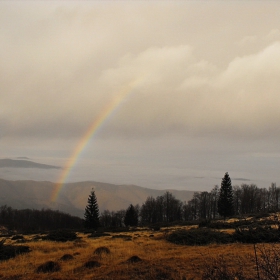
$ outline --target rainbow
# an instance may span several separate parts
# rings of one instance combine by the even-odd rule
[[[119,91],[109,104],[108,104],[103,108],[98,116],[93,121],[81,138],[73,151],[71,155],[68,159],[59,178],[51,195],[51,202],[55,202],[58,197],[60,192],[64,185],[66,180],[74,166],[82,151],[84,150],[88,143],[95,133],[102,125],[105,121],[115,110],[122,102],[133,90],[139,83],[143,79],[137,79],[127,85]]]

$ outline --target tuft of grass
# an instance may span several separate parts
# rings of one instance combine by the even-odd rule
[[[107,255],[111,253],[109,248],[104,246],[103,246],[96,248],[94,252],[94,254],[99,256],[103,255]]]
[[[88,261],[84,264],[85,269],[86,268],[94,268],[102,266],[101,265],[98,261],[92,260]]]
[[[60,260],[65,261],[74,259],[73,255],[69,254],[64,254],[60,259]]]
[[[131,256],[129,259],[128,258],[126,262],[129,263],[135,263],[140,262],[143,260],[141,258],[136,255],[133,255],[135,256]]]
[[[38,268],[36,270],[37,273],[49,273],[56,272],[61,270],[61,268],[59,264],[59,263],[52,261],[48,261],[38,266]]]

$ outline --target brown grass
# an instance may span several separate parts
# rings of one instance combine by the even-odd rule
[[[201,279],[206,266],[211,259],[222,255],[224,260],[229,263],[231,267],[238,267],[242,263],[246,268],[246,272],[249,276],[256,275],[255,269],[253,245],[243,244],[218,245],[214,244],[209,246],[182,246],[169,243],[165,240],[163,232],[144,231],[129,233],[123,234],[127,237],[117,238],[113,238],[109,236],[97,238],[88,238],[87,235],[79,234],[81,238],[79,242],[74,241],[62,243],[49,241],[32,241],[32,237],[24,237],[27,241],[26,245],[30,246],[31,252],[27,254],[21,255],[9,260],[0,262],[0,279],[14,280],[18,279],[31,280],[43,279],[47,280],[54,279],[66,280],[87,279],[112,279],[116,280],[139,279],[139,280],[146,279],[156,280],[165,279]],[[50,261],[58,263],[60,267],[60,271],[49,273],[36,273],[39,266]],[[101,247],[105,247],[109,249],[110,254],[103,254],[101,258],[94,253],[96,249]],[[74,256],[65,261],[61,258],[67,254]],[[85,264],[90,262],[94,263],[97,262],[101,265],[86,266]],[[138,262],[129,261],[133,256],[139,258]],[[15,242],[7,239],[7,243],[13,244]]]

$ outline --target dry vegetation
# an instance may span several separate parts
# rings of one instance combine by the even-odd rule
[[[127,279],[149,279],[153,280],[168,279],[204,279],[218,279],[211,270],[217,263],[227,265],[226,269],[234,273],[246,268],[242,273],[249,279],[256,279],[254,248],[252,244],[234,244],[220,245],[214,244],[206,246],[185,246],[168,243],[165,238],[166,230],[157,232],[149,231],[140,231],[118,234],[114,233],[109,236],[90,238],[88,234],[78,234],[79,239],[74,241],[60,242],[41,240],[36,236],[30,235],[25,237],[25,245],[30,246],[31,252],[17,256],[11,259],[0,262],[0,279],[24,279],[29,280],[46,279],[50,280],[67,279],[112,279],[116,280]],[[8,238],[4,244],[19,244],[19,240]]]

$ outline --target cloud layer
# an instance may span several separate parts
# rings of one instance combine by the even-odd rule
[[[191,174],[191,164],[183,164],[183,157],[188,155],[196,170],[209,166],[214,154],[226,158],[225,153],[233,154],[249,151],[251,160],[253,153],[272,154],[278,152],[280,109],[280,82],[280,6],[278,2],[251,1],[239,3],[214,1],[202,2],[181,1],[169,2],[102,2],[98,1],[44,2],[5,2],[1,2],[0,21],[1,26],[0,35],[1,52],[0,57],[0,140],[7,156],[27,155],[32,157],[49,155],[47,162],[52,163],[50,158],[58,156],[63,158],[69,156],[73,148],[93,121],[97,119],[114,97],[137,81],[129,94],[111,113],[96,134],[96,145],[104,153],[97,158],[110,164],[112,154],[119,160],[117,166],[135,164],[137,158],[143,166],[154,157],[155,165],[165,160],[176,166],[187,166],[191,176],[202,176],[198,171]],[[236,178],[253,178],[251,174],[238,174]],[[226,161],[217,159],[220,171]],[[182,171],[173,171],[173,176],[182,176]],[[182,148],[187,139],[190,147]],[[141,158],[143,150],[147,155]]]
[[[120,89],[136,79],[141,78],[141,82],[133,91],[109,121],[108,128],[116,134],[124,134],[128,137],[158,135],[169,133],[187,133],[198,135],[218,133],[227,136],[261,137],[268,134],[279,136],[278,126],[280,115],[279,109],[280,31],[276,28],[269,30],[258,39],[256,35],[242,37],[239,44],[233,44],[231,51],[231,59],[224,62],[224,68],[217,62],[211,61],[196,53],[194,34],[187,34],[189,17],[184,18],[179,4],[170,6],[172,12],[164,25],[160,26],[168,12],[167,5],[150,4],[159,10],[158,17],[152,19],[153,14],[148,9],[150,5],[91,5],[86,10],[84,6],[51,5],[45,13],[41,4],[38,14],[27,10],[27,6],[2,4],[7,15],[1,21],[7,28],[1,32],[0,37],[2,47],[1,58],[1,100],[2,108],[0,117],[1,133],[0,137],[20,137],[18,136],[57,138],[79,137]],[[238,51],[245,45],[252,44],[264,46],[257,51],[239,56]],[[198,31],[207,28],[199,37],[207,36],[210,29],[205,26],[209,18],[195,27]],[[219,53],[219,34],[215,34],[217,49]],[[200,5],[193,5],[191,9],[201,11]],[[219,23],[213,20],[212,24],[215,29]],[[12,21],[9,16],[17,17]]]

